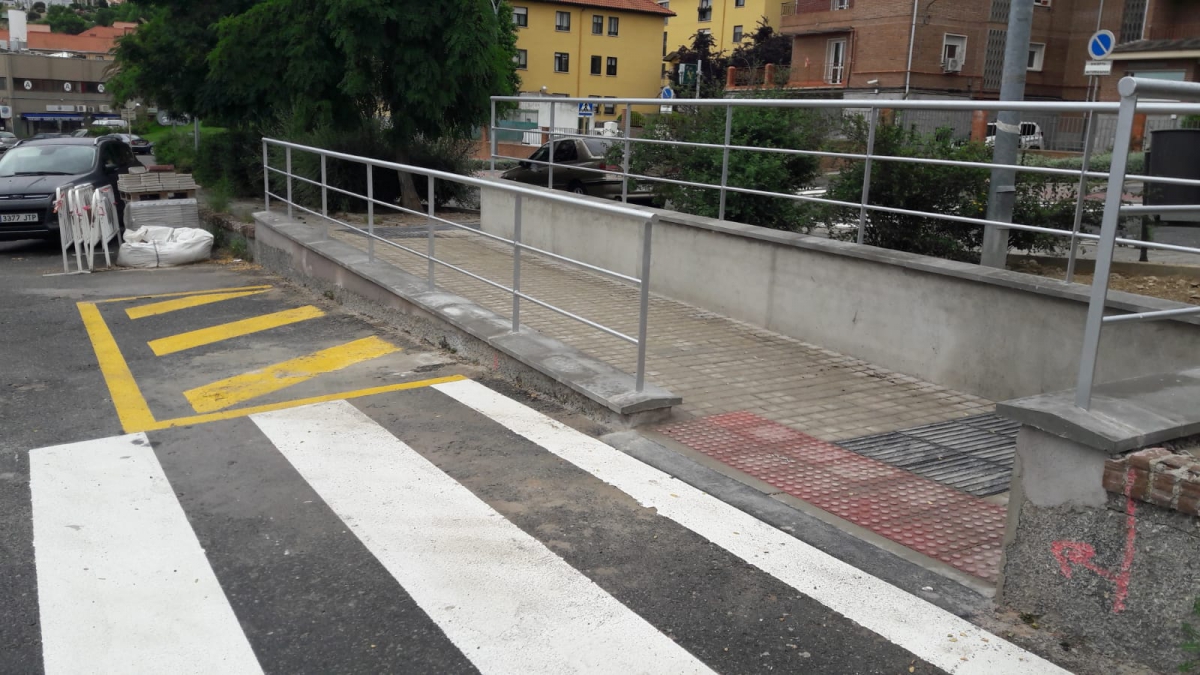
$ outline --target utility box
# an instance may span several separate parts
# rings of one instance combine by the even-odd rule
[[[1146,173],[1151,176],[1200,180],[1200,129],[1169,129],[1151,132],[1151,152],[1146,153]],[[1191,225],[1200,224],[1200,186],[1170,185],[1158,183],[1149,183],[1144,186],[1144,204],[1149,205],[1192,205],[1197,207],[1196,212],[1180,213],[1164,213],[1157,219],[1164,223]]]

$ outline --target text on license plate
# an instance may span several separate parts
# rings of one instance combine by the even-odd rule
[[[31,213],[29,214],[4,214],[0,215],[0,222],[5,223],[13,223],[38,222],[39,218],[38,214]]]

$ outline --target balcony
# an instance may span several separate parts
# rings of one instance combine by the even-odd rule
[[[853,7],[854,0],[792,0],[781,4],[781,16],[795,16],[795,15],[847,10]]]

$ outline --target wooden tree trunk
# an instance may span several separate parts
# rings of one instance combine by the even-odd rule
[[[398,171],[401,195],[401,206],[407,209],[418,211],[422,211],[421,195],[418,194],[412,174],[404,171]],[[400,149],[397,154],[398,156],[398,162],[402,164],[411,164],[407,150]]]

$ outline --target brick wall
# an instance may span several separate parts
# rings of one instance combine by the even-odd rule
[[[1111,493],[1128,496],[1134,499],[1193,516],[1200,516],[1200,459],[1190,454],[1173,452],[1163,448],[1154,448],[1141,451],[1118,458],[1111,459],[1106,462],[1103,480],[1104,488]]]

